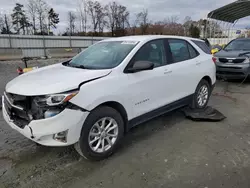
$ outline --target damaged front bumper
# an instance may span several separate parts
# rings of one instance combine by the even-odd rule
[[[82,127],[85,120],[89,113],[90,112],[78,110],[68,109],[67,108],[57,115],[46,119],[36,120],[31,120],[28,124],[21,128],[15,124],[8,114],[4,102],[4,97],[2,97],[2,110],[3,116],[8,125],[26,137],[33,141],[42,145],[49,146],[64,146],[71,145],[79,141]],[[66,142],[62,142],[54,138],[55,134],[67,131],[67,137]]]

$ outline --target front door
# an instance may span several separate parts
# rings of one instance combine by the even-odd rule
[[[165,40],[161,39],[157,40],[154,40],[145,44],[136,54],[132,59],[128,66],[133,66],[133,63],[137,61],[149,61],[154,63],[154,70],[149,70],[133,73],[127,74],[129,84],[128,85],[126,93],[124,93],[127,97],[126,96],[127,101],[130,105],[133,112],[133,118],[137,117],[167,104],[168,94],[172,94],[170,90],[167,94],[166,91],[169,85],[173,84],[168,77],[169,76],[166,72],[167,62],[166,52],[165,48],[166,44]]]

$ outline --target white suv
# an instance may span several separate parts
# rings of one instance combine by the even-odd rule
[[[212,60],[212,56],[207,54],[200,47],[204,42],[198,39],[174,36],[128,36],[130,37],[113,38],[98,42],[76,56],[72,60],[38,69],[20,76],[9,82],[2,98],[3,114],[5,120],[11,127],[36,143],[47,146],[65,146],[74,144],[77,151],[87,159],[98,160],[108,157],[117,147],[125,133],[132,127],[169,111],[188,105],[193,108],[205,108],[216,80],[215,71],[215,66]]]

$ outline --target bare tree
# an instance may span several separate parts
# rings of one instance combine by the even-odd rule
[[[13,33],[11,31],[11,29],[13,25],[12,26],[12,21],[9,15],[3,14],[5,15],[1,15],[0,18],[0,26],[1,34],[9,34]]]
[[[35,34],[37,30],[36,28],[37,14],[37,5],[35,0],[29,0],[27,6],[28,13],[30,18],[32,22],[33,34]]]
[[[164,22],[169,24],[172,23],[177,23],[179,19],[179,17],[174,15],[169,17],[168,17],[164,19]]]
[[[121,5],[119,5],[118,8],[116,19],[116,30],[120,30],[121,34],[124,35],[125,29],[127,27],[129,27],[129,22],[128,20],[129,16],[129,12],[128,12],[126,7]]]
[[[117,2],[112,2],[105,6],[105,10],[107,18],[108,18],[107,25],[111,32],[111,33],[113,37],[116,33],[117,36],[122,35],[124,35],[126,31],[126,28],[129,28],[130,24],[129,23],[129,12],[128,12],[126,7],[122,5],[115,3]]]
[[[89,14],[93,28],[93,32],[96,33],[97,31],[98,28],[100,33],[101,31],[102,33],[105,23],[105,16],[104,9],[101,4],[97,1],[92,2],[94,1],[88,0],[90,1],[87,1],[88,14]]]
[[[47,28],[46,20],[48,12],[48,6],[46,2],[42,0],[35,0],[36,4],[37,15],[38,15],[39,26],[41,34],[48,33],[46,32]]]
[[[88,20],[87,11],[87,4],[86,0],[78,0],[78,6],[77,10],[79,18],[78,17],[80,24],[80,31],[82,31],[86,33],[87,29],[87,18]]]
[[[118,4],[116,2],[112,2],[105,6],[105,11],[108,18],[108,20],[107,25],[111,32],[111,35],[114,36],[115,25],[116,21],[116,17],[118,9]]]
[[[189,36],[190,35],[189,31],[191,26],[193,22],[190,16],[186,16],[184,20],[183,26],[184,30],[184,32],[185,36]]]
[[[165,19],[164,20],[165,25],[164,29],[164,33],[170,35],[184,35],[184,29],[182,24],[178,23],[179,18],[177,17],[179,16],[171,16]]]
[[[71,37],[74,33],[75,33],[76,24],[75,26],[76,18],[76,14],[74,12],[70,11],[68,13],[68,25],[69,23],[68,29]]]
[[[138,26],[138,22],[139,22],[137,18],[136,19],[136,15],[134,16],[135,18],[131,23],[131,25],[129,22],[129,27],[131,31],[131,32],[134,36],[136,34],[136,30]]]
[[[148,11],[147,9],[143,9],[143,11],[137,14],[137,19],[139,23],[141,29],[141,33],[144,34],[146,34],[149,26],[150,24],[148,16]]]
[[[99,8],[101,9],[97,9],[97,16],[98,28],[98,32],[101,33],[103,32],[104,28],[107,24],[107,22],[105,18],[106,18],[106,14],[104,10],[104,7]]]
[[[4,26],[4,20],[1,14],[0,19],[0,28],[1,30]]]

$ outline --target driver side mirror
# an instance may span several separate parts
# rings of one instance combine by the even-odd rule
[[[133,66],[134,67],[128,68],[126,72],[129,73],[133,73],[142,71],[147,70],[152,70],[154,68],[154,64],[152,62],[148,61],[136,61]]]

